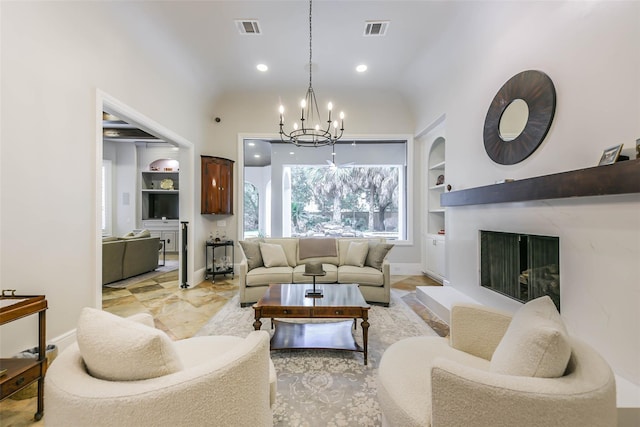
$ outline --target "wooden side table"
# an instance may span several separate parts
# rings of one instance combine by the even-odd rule
[[[4,290],[0,300],[0,325],[28,316],[38,313],[39,325],[38,360],[28,359],[10,358],[0,359],[0,371],[6,370],[4,375],[0,377],[0,400],[3,400],[18,391],[26,387],[35,381],[38,381],[37,402],[37,411],[34,416],[35,421],[42,419],[44,408],[44,380],[47,367],[46,350],[46,319],[47,301],[43,295],[31,296],[6,295]]]

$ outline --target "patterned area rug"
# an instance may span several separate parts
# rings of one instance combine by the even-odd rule
[[[393,289],[389,308],[373,305],[369,314],[369,348],[368,365],[364,366],[362,353],[333,350],[288,350],[272,351],[271,356],[278,375],[278,391],[276,404],[274,408],[274,426],[320,427],[349,426],[381,426],[381,416],[376,394],[376,377],[380,358],[387,347],[402,338],[421,335],[438,336],[431,328],[401,300]],[[240,308],[237,296],[232,299],[204,326],[194,335],[231,335],[245,337],[253,328],[253,311],[252,307]],[[357,342],[362,345],[361,330],[359,326],[355,334]],[[270,330],[270,321],[264,318],[262,330]]]

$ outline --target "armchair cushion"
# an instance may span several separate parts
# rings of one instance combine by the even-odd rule
[[[88,371],[93,377],[105,380],[118,381],[128,381],[149,379],[177,372],[184,368],[170,338],[162,331],[146,325],[135,320],[125,319],[104,311],[86,307],[82,311],[79,318],[76,332],[78,345]]]
[[[566,329],[554,304],[547,295],[528,302],[516,312],[504,336],[498,345],[491,360],[491,372],[509,375],[550,378],[555,378],[563,376],[572,352]]]

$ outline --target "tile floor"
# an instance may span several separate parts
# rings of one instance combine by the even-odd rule
[[[145,312],[152,314],[156,325],[174,339],[188,338],[194,334],[238,292],[237,278],[222,279],[219,275],[215,282],[205,281],[188,289],[180,289],[177,270],[145,280],[122,289],[103,287],[103,310],[122,316],[128,316],[136,313]],[[403,300],[441,336],[448,335],[448,326],[433,315],[415,297],[415,286],[440,285],[426,276],[392,276],[392,288],[398,290]],[[33,421],[36,405],[36,397],[28,399],[20,400],[6,399],[0,403],[0,427],[16,427],[44,425],[44,419],[38,422]]]

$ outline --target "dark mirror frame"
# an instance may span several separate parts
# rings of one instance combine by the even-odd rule
[[[486,152],[494,162],[505,165],[511,165],[521,162],[532,154],[543,141],[551,125],[555,113],[556,101],[555,88],[552,81],[545,73],[535,70],[528,70],[515,75],[504,84],[497,93],[491,103],[486,116],[484,127],[484,143]],[[522,99],[526,102],[529,109],[529,116],[526,126],[520,135],[511,141],[505,141],[500,137],[499,126],[501,118],[506,108],[516,99]]]

